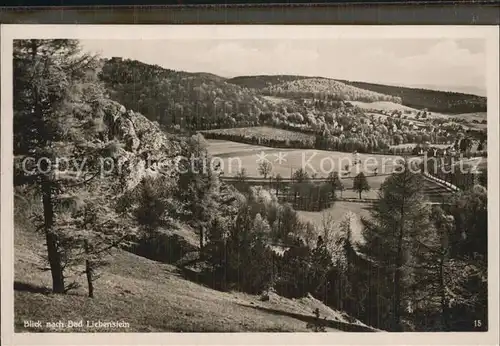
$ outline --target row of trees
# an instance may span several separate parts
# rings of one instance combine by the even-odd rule
[[[346,189],[338,172],[331,172],[324,181],[316,181],[314,175],[310,177],[306,170],[301,168],[293,172],[291,178],[291,182],[285,183],[283,178],[279,173],[274,176],[272,173],[272,164],[265,160],[258,165],[258,173],[265,179],[270,179],[261,183],[274,191],[276,196],[280,201],[289,203],[297,210],[320,211],[324,209],[330,208],[338,197],[339,192],[342,198],[342,192]],[[370,191],[371,188],[364,173],[361,172],[353,178],[352,190],[357,191],[361,200],[363,192]],[[244,168],[236,176],[236,181],[234,185],[239,191],[248,191],[250,184],[251,184]]]

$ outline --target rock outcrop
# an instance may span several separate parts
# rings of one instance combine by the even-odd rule
[[[176,174],[173,163],[176,156],[180,155],[181,149],[179,141],[174,141],[169,139],[166,133],[161,130],[158,125],[152,122],[144,116],[131,110],[126,110],[124,106],[114,101],[108,100],[105,110],[104,121],[106,128],[104,136],[107,136],[107,140],[111,141],[115,143],[114,147],[111,153],[126,190],[130,190],[137,186],[142,179],[147,176],[157,176],[161,174],[172,176]]]

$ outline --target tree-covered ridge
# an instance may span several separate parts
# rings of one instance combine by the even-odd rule
[[[397,103],[401,103],[401,99],[397,97],[391,96],[349,85],[332,79],[322,78],[308,78],[285,82],[280,84],[272,85],[261,90],[265,94],[276,96],[322,98],[337,100],[344,100],[369,102],[382,101],[389,101]]]
[[[419,109],[426,109],[432,112],[438,112],[456,114],[478,112],[486,112],[487,106],[486,97],[462,93],[413,88],[403,87],[353,81],[339,80],[343,83],[356,87],[401,98],[403,105]]]
[[[230,83],[234,83],[243,87],[259,89],[273,88],[277,88],[277,85],[284,83],[302,82],[308,79],[319,79],[330,80],[365,90],[383,94],[392,97],[400,98],[403,105],[419,109],[426,109],[429,111],[456,114],[478,112],[486,112],[486,98],[480,96],[463,93],[404,87],[354,81],[329,79],[329,78],[286,75],[271,75],[269,76],[246,76],[236,77],[226,80]]]
[[[110,97],[129,108],[142,113],[150,119],[166,126],[173,126],[177,125],[182,128],[211,128],[254,125],[258,121],[257,116],[268,108],[268,102],[261,97],[254,91],[228,83],[221,77],[206,73],[191,73],[168,70],[156,65],[149,65],[138,61],[118,58],[113,58],[105,61],[100,76],[110,91]]]
[[[283,83],[310,78],[312,77],[293,75],[260,75],[256,76],[240,76],[228,79],[226,82],[238,85],[242,87],[250,88],[255,89],[263,89],[267,87]]]

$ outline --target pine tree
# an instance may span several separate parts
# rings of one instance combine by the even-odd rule
[[[353,185],[353,189],[359,193],[359,197],[361,200],[361,196],[362,192],[366,191],[370,191],[370,187],[366,178],[366,177],[363,172],[361,172],[354,178]]]
[[[226,245],[226,256],[227,262],[226,266],[227,280],[237,284],[239,290],[245,291],[253,294],[257,294],[268,288],[273,279],[274,267],[273,256],[272,252],[267,246],[270,230],[269,223],[258,214],[254,216],[250,205],[245,202],[240,208],[235,221],[231,226],[229,232]]]
[[[452,200],[452,207],[450,212],[454,219],[454,228],[450,251],[452,258],[454,271],[451,275],[453,291],[453,305],[452,309],[454,330],[471,328],[467,321],[472,320],[481,320],[483,328],[487,327],[488,313],[487,269],[488,265],[488,210],[487,191],[484,187],[477,185],[471,189],[460,193]]]
[[[275,182],[276,196],[278,197],[280,192],[282,188],[282,184],[283,178],[281,175],[282,174],[277,173],[275,177]]]
[[[329,287],[328,278],[328,272],[330,271],[333,264],[332,261],[332,257],[328,250],[326,245],[321,236],[319,236],[317,240],[316,247],[312,250],[311,255],[311,270],[310,274],[311,278],[311,286],[310,291],[312,294],[321,298],[321,300],[326,301],[328,296]]]
[[[363,280],[356,282],[355,264],[355,260],[358,256],[355,250],[351,226],[353,215],[350,211],[341,221],[336,232],[332,250],[333,258],[333,264],[335,268],[334,272],[337,283],[335,291],[337,306],[349,313],[353,313],[355,304],[361,304],[366,302],[360,302],[360,296],[356,296],[356,290]]]
[[[461,330],[472,330],[476,326],[472,326],[466,321],[479,320],[486,324],[487,317],[486,265],[477,247],[474,256],[469,255],[469,249],[474,246],[461,236],[457,239],[455,235],[460,229],[456,226],[462,222],[456,219],[457,215],[453,216],[447,214],[439,207],[435,207],[431,214],[432,226],[415,243],[415,251],[416,255],[414,288],[415,294],[415,308],[417,313],[414,317],[415,322],[420,323],[419,329],[444,331]],[[427,324],[421,322],[427,319],[422,319],[423,315],[440,315],[439,324]],[[463,198],[469,199],[475,193],[470,191],[453,202],[458,206],[463,205],[457,201]],[[478,219],[474,218],[468,225],[468,230],[472,231]],[[461,210],[460,216],[470,214],[470,211]],[[476,209],[471,214],[481,214]]]
[[[414,270],[414,280],[412,290],[414,294],[412,308],[414,315],[414,324],[422,323],[417,328],[427,330],[431,330],[432,326],[428,326],[421,322],[421,312],[428,314],[438,311],[441,316],[441,327],[437,330],[449,330],[449,301],[448,286],[449,280],[448,276],[450,272],[450,246],[449,237],[452,232],[453,225],[451,221],[440,207],[434,207],[430,215],[432,223],[431,227],[421,233],[419,238],[414,240],[414,246],[415,262],[412,266]]]
[[[60,232],[64,234],[66,245],[64,250],[68,251],[77,250],[72,256],[68,257],[69,263],[79,265],[82,261],[85,267],[82,273],[86,276],[88,288],[88,296],[94,298],[94,283],[100,276],[98,272],[99,268],[107,265],[107,258],[113,249],[119,246],[128,245],[134,240],[134,236],[138,230],[136,223],[125,213],[120,212],[119,204],[121,196],[117,179],[114,186],[105,185],[102,180],[93,182],[85,187],[88,192],[85,196],[85,201],[81,207],[70,209],[69,213],[59,212],[60,222],[56,223],[56,228],[60,227]]]
[[[341,191],[341,192],[345,189],[341,180],[338,172],[332,172],[328,174],[327,180],[331,185],[333,192],[333,199],[337,198],[336,197],[336,191]]]
[[[231,220],[228,218],[218,216],[213,218],[213,219],[207,233],[208,242],[205,249],[207,260],[212,266],[211,270],[214,277],[214,286],[224,289],[227,289],[228,279],[227,274],[228,270],[227,245],[229,235],[229,231]]]
[[[392,272],[393,289],[391,293],[392,297],[391,330],[396,331],[403,331],[403,303],[410,292],[405,291],[411,281],[411,273],[406,266],[411,260],[414,239],[418,237],[420,232],[427,228],[429,211],[423,199],[421,188],[421,177],[410,170],[406,162],[401,172],[394,173],[381,185],[380,197],[375,204],[372,213],[372,221],[363,220],[365,224],[364,235],[365,243],[359,247],[362,252],[378,265],[384,267]]]
[[[105,128],[103,119],[105,99],[103,89],[97,79],[97,72],[99,64],[97,57],[82,53],[77,40],[16,40],[14,46],[14,153],[17,160],[28,164],[22,169],[18,166],[15,173],[15,184],[28,184],[36,187],[42,196],[43,214],[35,218],[46,237],[47,251],[52,277],[53,292],[60,293],[66,292],[64,270],[68,261],[65,246],[75,236],[63,227],[65,223],[74,221],[64,219],[63,215],[70,204],[75,211],[86,204],[78,202],[78,197],[88,184],[102,173],[101,159],[108,148],[109,143],[103,135]],[[39,167],[34,166],[34,162],[41,163]],[[88,197],[93,200],[95,194]]]
[[[207,144],[201,134],[197,134],[189,139],[183,150],[183,156],[190,159],[179,163],[179,172],[181,172],[179,179],[178,197],[182,204],[179,212],[181,217],[189,223],[197,231],[199,236],[200,258],[203,258],[203,249],[205,241],[206,231],[217,208],[217,201],[220,184],[218,175],[214,172],[207,149]]]
[[[133,215],[137,223],[143,230],[146,236],[154,236],[155,232],[158,228],[171,226],[170,218],[174,215],[174,209],[176,206],[171,201],[174,189],[169,177],[149,177],[143,179],[137,187],[121,200],[123,211],[128,211]],[[133,206],[129,205],[122,205],[127,202],[135,204]]]

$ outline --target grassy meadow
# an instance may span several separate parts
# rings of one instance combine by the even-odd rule
[[[314,136],[310,134],[300,132],[281,129],[265,126],[257,126],[253,127],[231,128],[219,129],[203,131],[205,133],[215,133],[223,135],[231,135],[235,134],[250,138],[254,136],[261,139],[266,140],[274,140],[283,141],[287,140],[292,141],[303,141],[307,140],[314,141]]]
[[[332,171],[341,172],[344,186],[346,190],[352,187],[353,177],[362,171],[368,178],[368,182],[373,190],[377,190],[381,184],[394,169],[398,156],[390,155],[358,154],[310,149],[279,149],[222,140],[208,140],[209,145],[208,149],[210,154],[220,160],[224,176],[234,176],[244,167],[249,178],[262,176],[258,173],[259,155],[264,155],[272,164],[272,174],[279,174],[284,178],[290,178],[292,173],[303,166],[309,175],[316,173],[318,178],[325,177]],[[355,159],[360,160],[360,164],[353,166],[352,163]],[[345,164],[350,164],[349,170],[345,170]],[[279,152],[283,160],[279,163]],[[376,168],[378,175],[373,175]]]

